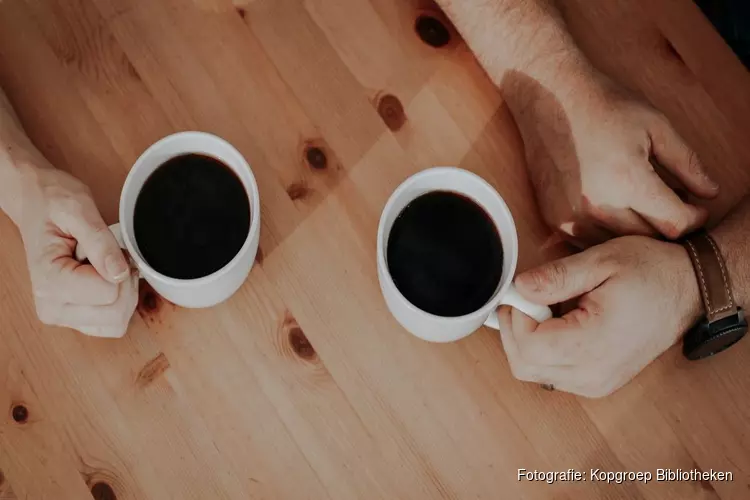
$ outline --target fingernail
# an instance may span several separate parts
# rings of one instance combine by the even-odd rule
[[[107,272],[116,282],[120,282],[126,279],[129,274],[129,268],[124,258],[116,255],[108,255],[105,260],[105,268]]]

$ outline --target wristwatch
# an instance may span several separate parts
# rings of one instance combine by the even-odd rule
[[[685,238],[682,242],[690,257],[695,271],[706,315],[701,321],[687,332],[683,341],[683,355],[690,360],[697,360],[711,356],[728,348],[740,340],[748,331],[748,324],[743,311],[735,302],[727,269],[717,245],[708,233],[702,230]]]

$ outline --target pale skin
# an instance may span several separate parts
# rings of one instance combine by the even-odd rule
[[[685,331],[704,314],[696,277],[686,250],[680,245],[640,236],[624,236],[588,249],[580,253],[520,274],[515,281],[518,291],[530,300],[545,304],[575,300],[576,308],[559,318],[554,318],[539,324],[516,310],[503,307],[499,312],[503,344],[513,373],[520,380],[552,385],[557,389],[588,397],[604,397],[622,387],[646,366],[679,340]],[[747,236],[750,232],[750,197],[746,197],[731,214],[710,232],[726,262],[736,302],[745,310],[750,304],[750,250],[747,245]]]
[[[695,275],[686,251],[680,245],[645,237],[658,235],[673,240],[705,223],[706,213],[702,208],[683,202],[658,175],[652,165],[657,162],[697,198],[712,198],[718,194],[718,186],[710,179],[700,161],[663,116],[646,103],[630,95],[591,66],[573,42],[553,4],[544,0],[438,0],[494,82],[499,86],[523,136],[529,172],[545,222],[581,248],[617,235],[640,235],[615,238],[577,254],[520,274],[515,281],[520,293],[532,301],[549,305],[574,300],[574,310],[540,324],[516,310],[506,307],[499,309],[502,342],[515,377],[587,397],[603,397],[617,390],[672,345],[701,317],[703,310]],[[742,237],[750,232],[750,200],[712,232],[728,264],[738,304],[747,305],[750,281],[747,250]]]
[[[707,217],[704,209],[684,202],[658,176],[650,160],[658,162],[690,192],[701,199],[718,195],[718,186],[709,177],[697,157],[662,114],[646,103],[628,93],[593,67],[574,43],[555,7],[547,0],[438,0],[490,77],[499,87],[518,125],[524,140],[528,169],[545,222],[581,248],[622,234],[661,235],[673,239],[702,225]]]
[[[530,175],[545,221],[581,248],[620,235],[642,235],[620,237],[518,276],[516,281],[520,292],[531,300],[546,304],[574,299],[578,307],[564,316],[539,324],[513,309],[500,309],[503,343],[513,372],[519,379],[552,385],[561,390],[592,397],[606,395],[619,388],[676,341],[702,313],[697,284],[687,253],[679,245],[646,237],[660,235],[672,240],[705,223],[705,209],[682,201],[659,177],[651,164],[658,163],[698,199],[716,197],[719,187],[710,179],[699,160],[663,115],[598,72],[577,48],[558,13],[547,0],[438,0],[503,94],[523,136]],[[38,315],[44,323],[69,327],[94,336],[118,337],[124,334],[137,302],[137,279],[98,212],[88,188],[67,173],[54,169],[27,137],[4,94],[0,90],[0,207],[15,222],[24,241]],[[741,236],[750,229],[750,203],[746,203],[713,232],[728,263],[738,302],[746,306],[750,289],[750,269]],[[81,245],[92,264],[83,264],[72,258],[76,245]]]
[[[46,324],[72,328],[89,335],[104,337],[123,337],[137,303],[137,276],[131,272],[128,262],[98,211],[88,188],[73,176],[54,168],[32,143],[25,133],[5,94],[0,89],[0,207],[17,226],[24,244],[37,313],[41,321]],[[91,264],[77,262],[73,256],[77,245],[81,245]]]

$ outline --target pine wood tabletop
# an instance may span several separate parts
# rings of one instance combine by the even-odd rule
[[[222,136],[239,149],[251,164],[260,188],[262,226],[259,256],[247,282],[231,300],[208,310],[183,310],[164,301],[145,286],[127,337],[117,340],[89,338],[69,330],[42,326],[36,319],[20,236],[10,221],[0,215],[0,499],[10,499],[356,499],[747,499],[750,493],[750,341],[708,361],[690,364],[673,348],[618,393],[603,400],[584,400],[513,380],[497,334],[484,329],[457,343],[441,345],[425,343],[406,333],[389,314],[379,289],[375,260],[377,223],[388,195],[407,176],[434,165],[455,165],[482,175],[504,196],[519,226],[520,270],[569,252],[541,223],[524,167],[523,145],[508,109],[463,42],[434,4],[419,0],[39,0],[37,0],[0,0],[0,80],[34,142],[57,167],[73,173],[89,185],[107,223],[116,222],[118,197],[129,168],[144,149],[163,136],[179,130],[202,130]],[[746,192],[750,174],[750,76],[689,0],[569,0],[563,11],[577,40],[598,67],[647,98],[666,114],[722,183],[722,196],[710,206],[716,221]],[[733,481],[605,482],[544,483],[517,480],[519,470],[641,471],[702,469],[733,472]]]

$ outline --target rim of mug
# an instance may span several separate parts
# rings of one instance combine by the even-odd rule
[[[502,197],[493,186],[480,176],[470,171],[452,166],[436,166],[421,171],[408,177],[393,191],[381,213],[378,230],[377,241],[377,265],[385,272],[381,273],[387,278],[387,284],[398,296],[403,304],[412,312],[433,320],[449,323],[457,323],[488,315],[499,306],[501,297],[510,286],[517,266],[518,256],[518,243],[517,230],[511,211]],[[385,226],[386,214],[390,213],[399,196],[422,178],[440,173],[450,173],[468,177],[490,191],[507,217],[511,231],[510,237],[512,241],[514,250],[511,255],[511,262],[507,274],[503,268],[502,282],[492,296],[483,306],[472,312],[461,316],[441,316],[430,313],[416,306],[404,296],[395,284],[387,265],[385,247]],[[454,191],[460,194],[470,197],[474,202],[480,204],[468,192]],[[482,205],[484,209],[488,209]]]
[[[226,140],[214,134],[201,131],[181,131],[166,136],[153,143],[138,158],[129,172],[123,185],[120,197],[119,215],[120,227],[124,242],[131,257],[142,274],[156,279],[167,284],[182,286],[196,287],[215,281],[229,272],[246,252],[251,244],[254,233],[259,230],[260,220],[260,213],[259,190],[252,169],[242,153]],[[245,168],[249,178],[249,182],[251,217],[250,225],[247,236],[241,248],[229,262],[219,269],[208,275],[192,279],[173,278],[157,271],[142,258],[133,243],[134,237],[127,232],[128,225],[124,223],[125,209],[124,199],[133,181],[134,173],[144,165],[146,160],[159,148],[172,141],[189,139],[192,137],[198,137],[219,143],[223,147],[228,149],[237,155],[240,161],[240,168]],[[200,153],[207,154],[212,154],[206,151],[185,150],[178,154]],[[243,178],[241,183],[246,187]]]

